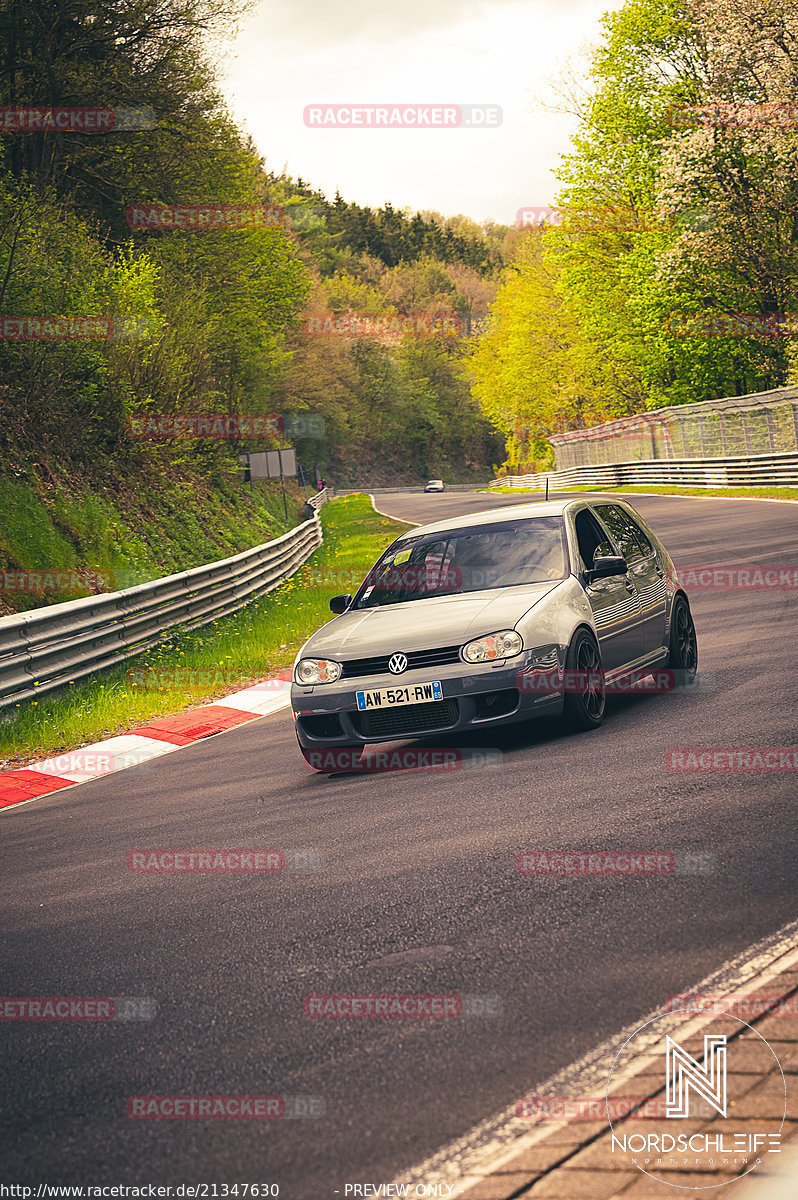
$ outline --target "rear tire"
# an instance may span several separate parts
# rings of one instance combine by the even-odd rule
[[[602,722],[605,713],[606,701],[600,650],[593,634],[586,629],[580,629],[573,638],[566,656],[566,686],[563,715],[564,723],[574,731],[584,731],[597,728]]]
[[[689,604],[683,595],[678,595],[674,602],[671,620],[668,667],[677,674],[676,682],[677,686],[692,682],[697,672],[698,660],[697,636]]]

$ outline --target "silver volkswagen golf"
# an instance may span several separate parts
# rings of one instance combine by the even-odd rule
[[[573,729],[597,728],[605,713],[606,693],[628,680],[633,687],[653,674],[674,686],[691,681],[697,670],[697,640],[689,603],[667,550],[628,503],[598,495],[573,500],[531,503],[454,518],[410,530],[392,542],[353,595],[336,596],[329,604],[336,616],[306,641],[295,661],[291,697],[299,745],[308,764],[329,773],[352,756],[318,755],[320,749],[352,751],[373,743],[474,730],[560,714]]]

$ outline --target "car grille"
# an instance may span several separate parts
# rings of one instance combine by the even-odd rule
[[[421,651],[407,652],[408,669],[425,669],[460,662],[459,646],[454,646]],[[340,678],[354,678],[372,675],[389,673],[388,666],[390,655],[356,660],[342,661],[342,673]]]
[[[350,718],[356,730],[361,736],[378,738],[398,737],[433,730],[448,728],[458,722],[459,708],[456,698],[422,704],[398,706],[389,710],[358,713],[353,713]]]

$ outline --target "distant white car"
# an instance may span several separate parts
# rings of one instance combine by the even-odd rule
[[[442,480],[438,479],[431,479],[425,486],[424,491],[425,493],[436,492],[441,492],[445,491],[445,486]]]

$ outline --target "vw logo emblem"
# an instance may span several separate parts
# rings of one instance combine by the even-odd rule
[[[402,653],[396,653],[390,657],[388,664],[389,670],[395,674],[399,674],[405,671],[408,665],[408,660],[406,655]]]

